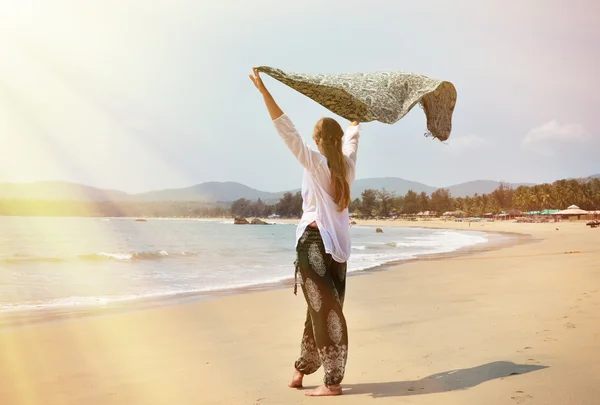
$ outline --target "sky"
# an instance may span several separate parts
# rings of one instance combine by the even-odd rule
[[[418,106],[393,126],[376,122],[362,124],[356,178],[398,177],[440,187],[477,179],[517,182],[545,182],[600,173],[600,101],[598,77],[600,70],[600,5],[594,0],[532,0],[525,2],[466,0],[445,1],[333,0],[290,2],[279,1],[119,0],[0,0],[0,182],[67,181],[130,192],[186,187],[208,181],[236,181],[267,192],[299,188],[302,170],[276,133],[259,93],[248,78],[252,66],[264,65],[300,73],[343,73],[399,70],[413,72],[452,82],[459,92],[451,135],[447,143],[423,136],[427,126],[423,111]],[[310,143],[314,124],[321,116],[334,116],[345,127],[348,123],[311,100],[267,76],[264,83]]]

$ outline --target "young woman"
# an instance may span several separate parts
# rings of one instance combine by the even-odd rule
[[[311,396],[342,395],[342,389],[340,384],[343,378],[348,354],[348,339],[346,321],[342,310],[345,292],[346,263],[350,255],[351,245],[349,230],[350,185],[354,181],[359,135],[359,123],[354,121],[346,131],[344,140],[344,132],[339,124],[333,118],[322,118],[316,123],[313,136],[318,152],[307,146],[288,116],[282,111],[264,85],[255,67],[251,80],[263,96],[268,111],[279,134],[296,158],[305,167],[302,188],[303,214],[296,232],[296,273],[308,305],[307,315],[301,345],[301,354],[295,365],[295,371],[289,387],[302,388],[303,375],[314,373],[322,364],[325,374],[323,385],[305,394]]]

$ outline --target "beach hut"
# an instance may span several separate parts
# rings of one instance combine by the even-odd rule
[[[502,220],[513,220],[523,215],[523,212],[519,210],[515,209],[512,209],[505,212],[503,212],[497,217]]]
[[[597,210],[593,211],[589,211],[587,215],[589,216],[589,219],[596,219],[600,217],[600,210]]]
[[[454,217],[460,217],[465,215],[465,212],[461,210],[457,210],[455,211],[450,211],[444,212],[443,216]]]
[[[430,218],[435,216],[435,212],[431,211],[423,211],[416,214],[418,217],[425,218]]]
[[[572,218],[577,217],[578,220],[583,215],[587,215],[590,213],[589,212],[581,209],[577,206],[576,205],[572,205],[567,208],[567,209],[556,212],[553,215],[559,216],[565,218]]]

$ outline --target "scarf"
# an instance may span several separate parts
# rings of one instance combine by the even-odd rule
[[[452,125],[452,116],[456,102],[457,94],[454,85],[450,82],[433,79],[423,75],[403,72],[385,72],[338,74],[306,74],[286,72],[275,68],[262,66],[257,69],[315,101],[332,112],[350,121],[367,122],[378,121],[389,125],[401,120],[418,102],[426,114],[428,132],[424,134],[444,141],[449,138]]]

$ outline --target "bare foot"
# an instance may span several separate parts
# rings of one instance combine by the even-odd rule
[[[305,394],[307,396],[333,396],[342,395],[342,389],[340,383],[335,385],[326,386],[328,385],[322,385],[312,390],[307,391]]]
[[[294,370],[294,374],[293,375],[292,380],[289,385],[289,387],[294,388],[302,388],[303,376],[304,376],[300,371],[296,370]]]

